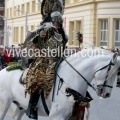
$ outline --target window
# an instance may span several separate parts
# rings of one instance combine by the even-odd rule
[[[81,21],[77,21],[77,26],[76,24],[77,32],[79,32],[77,31],[81,32]]]
[[[7,17],[9,17],[10,16],[9,11],[9,9],[7,9]]]
[[[76,35],[75,40],[76,38],[77,44],[75,45],[79,45],[78,36],[77,38],[78,34],[77,35],[78,32],[82,33],[81,22],[82,21],[76,21]]]
[[[18,15],[17,14],[17,10],[16,12],[17,7],[14,7],[14,16]]]
[[[115,34],[114,40],[115,38],[115,46],[120,46],[120,20],[118,19],[116,20],[115,21],[115,33],[114,36]]]
[[[12,8],[10,8],[10,17],[12,17]]]
[[[13,42],[17,43],[18,41],[19,32],[18,31],[18,27],[14,27],[14,41]]]
[[[25,8],[23,3],[22,6],[22,11],[25,11]],[[24,13],[25,12],[22,12],[22,16]]]
[[[100,36],[101,46],[107,46],[108,36],[108,21],[106,20],[101,20],[100,23]]]
[[[70,38],[70,45],[73,45],[74,43],[74,22],[70,22],[70,36],[69,34]]]
[[[27,3],[26,9],[27,7],[27,12],[30,13],[30,3]]]
[[[41,9],[41,5],[38,4],[37,7],[38,7],[38,11],[42,10]]]
[[[22,13],[19,11],[17,11],[18,16]],[[17,9],[20,10],[21,10],[19,5],[18,7],[17,5]]]
[[[7,9],[7,18],[9,14],[9,9]]]
[[[25,27],[21,26],[21,36],[20,43],[23,43],[24,41],[24,28]]]
[[[72,23],[72,44],[74,44],[74,23]]]
[[[63,24],[64,30],[66,33],[66,18],[67,17],[63,18]]]
[[[35,12],[35,1],[32,1],[32,12]]]
[[[33,24],[31,27],[31,30],[34,30],[35,28],[35,26]]]
[[[78,46],[79,42],[77,40],[77,33],[80,32],[82,33],[82,28],[81,23],[82,25],[81,20],[76,20],[74,21],[70,21],[69,24],[69,39],[68,44],[71,45]]]

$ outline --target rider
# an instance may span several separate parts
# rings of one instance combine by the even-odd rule
[[[51,80],[55,79],[54,78],[54,69],[52,69],[48,75],[46,72],[49,67],[50,66],[54,66],[52,65],[56,62],[56,58],[58,58],[58,53],[52,54],[52,49],[54,49],[58,51],[59,47],[61,50],[61,46],[63,46],[63,50],[64,50],[66,42],[67,42],[67,38],[63,30],[62,25],[63,21],[61,13],[57,11],[56,11],[52,13],[51,14],[52,25],[55,27],[52,27],[46,31],[43,29],[40,30],[39,35],[35,36],[35,37],[33,40],[33,42],[36,48],[39,49],[40,53],[40,57],[38,56],[36,57],[34,61],[30,64],[28,72],[26,78],[26,93],[28,92],[31,94],[30,97],[28,108],[26,112],[26,114],[30,117],[28,118],[37,119],[37,110],[36,106],[38,102],[40,93],[43,89],[50,90],[50,86],[52,86]],[[38,51],[37,52],[36,56],[37,55],[38,55]],[[47,92],[46,97],[48,94]],[[59,51],[61,51],[60,49]],[[50,49],[47,49],[48,48]],[[47,56],[44,56],[45,55]]]
[[[41,3],[41,14],[43,19],[41,23],[40,22],[40,27],[35,30],[30,32],[31,31],[28,31],[27,36],[23,45],[23,49],[29,48],[28,47],[27,45],[30,40],[36,36],[36,33],[38,33],[44,25],[44,23],[50,23],[51,21],[51,13],[57,11],[61,13],[62,16],[64,11],[65,5],[65,1],[63,0],[64,1],[60,0],[62,1],[58,0],[43,0]],[[31,59],[30,56],[24,57],[23,55],[22,57],[22,69],[24,70],[28,67],[28,63],[29,59],[31,63]],[[65,39],[64,31],[62,27],[62,23],[60,26],[61,26],[59,30],[61,31],[62,35],[64,38]],[[64,47],[65,49],[65,46]]]

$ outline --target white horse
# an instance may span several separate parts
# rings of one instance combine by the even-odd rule
[[[57,77],[55,91],[55,97],[53,103],[52,100],[52,92],[51,90],[50,94],[46,100],[47,105],[49,110],[50,110],[49,118],[52,120],[64,120],[69,117],[72,112],[73,106],[75,102],[73,96],[68,97],[66,91],[67,88],[70,88],[76,91],[85,97],[88,86],[88,85],[85,80],[87,80],[89,84],[94,79],[96,79],[98,88],[97,93],[98,95],[103,97],[104,98],[110,97],[113,84],[114,81],[117,74],[117,71],[120,66],[120,57],[115,55],[116,56],[110,57],[112,56],[96,56],[87,58],[81,57],[77,57],[79,56],[80,56],[80,52],[76,54],[77,58],[75,55],[68,57],[66,62],[65,60],[60,66],[58,71],[58,75],[62,78],[63,78],[64,82],[62,86],[57,95],[57,93],[59,82],[59,77]],[[29,94],[25,99],[24,90],[25,92],[25,87],[19,83],[19,79],[23,71],[19,70],[15,70],[7,73],[6,69],[3,69],[0,73],[0,100],[3,101],[3,111],[1,115],[0,116],[0,120],[3,120],[10,105],[13,101],[17,101],[20,105],[22,107],[26,110],[28,105],[29,99]],[[39,111],[39,115],[47,115],[45,111],[41,102],[41,96],[40,98],[37,105]],[[14,117],[15,120],[20,120],[23,114],[20,113],[20,114]],[[85,79],[84,79],[75,71],[76,69]],[[67,63],[67,61],[75,68],[75,70]],[[110,61],[114,64],[115,65],[110,65]],[[25,111],[21,112],[24,113],[24,112]]]

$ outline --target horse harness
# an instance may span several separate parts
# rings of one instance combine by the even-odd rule
[[[73,95],[75,102],[80,103],[82,101],[87,102],[91,102],[89,101],[93,100],[91,96],[89,94],[89,97],[86,96],[86,98],[76,91],[68,87],[66,90],[66,93],[69,95],[65,95],[68,97],[72,95]],[[112,61],[110,61],[110,63],[102,68],[96,71],[95,73],[97,73],[99,71],[104,69],[108,67],[108,69],[104,84],[99,86],[103,86],[103,89],[105,87],[114,88],[112,86],[106,85],[108,74],[109,76],[109,71],[112,69],[110,68],[116,64],[112,63]],[[87,79],[80,74],[68,61],[63,57],[64,60],[69,64],[71,68],[75,70],[78,74],[79,75],[81,76],[79,77],[81,77],[85,80],[88,85],[89,86],[94,90],[96,91],[96,89],[89,83]],[[64,80],[61,78],[60,77],[58,74],[57,75],[60,79],[58,87],[58,92],[60,90],[62,85],[63,85]],[[60,84],[61,82],[61,86]]]
[[[110,63],[102,68],[101,68],[95,72],[95,74],[100,71],[108,67],[107,74],[104,82],[103,85],[98,85],[99,88],[105,88],[103,87],[113,88],[113,86],[106,85],[107,80],[109,73],[109,71],[112,69],[110,68],[116,64],[112,63],[112,61],[110,61]]]

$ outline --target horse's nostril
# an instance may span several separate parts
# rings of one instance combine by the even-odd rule
[[[106,97],[110,97],[110,94],[108,93],[107,92]]]

